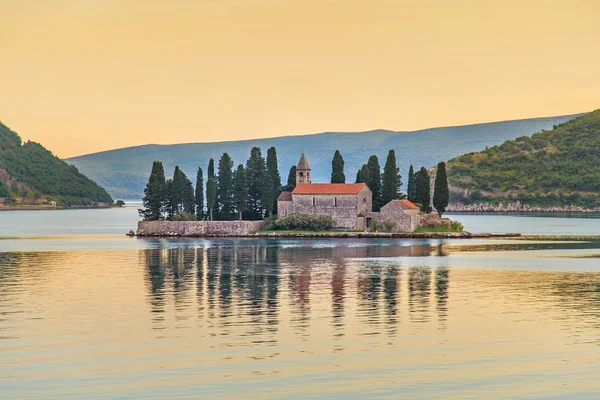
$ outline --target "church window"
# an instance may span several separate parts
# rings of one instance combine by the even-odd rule
[[[338,198],[334,198],[334,207],[337,207],[338,206],[337,199]]]
[[[316,200],[313,196],[312,203],[313,201],[313,207],[316,206]]]

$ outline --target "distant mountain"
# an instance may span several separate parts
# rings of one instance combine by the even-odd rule
[[[357,170],[367,161],[370,155],[377,154],[382,168],[389,149],[395,149],[402,175],[406,176],[410,164],[428,166],[464,153],[483,149],[523,135],[530,135],[542,129],[550,129],[553,125],[562,123],[583,114],[572,115],[489,123],[454,127],[436,128],[410,132],[398,132],[382,130],[355,133],[339,132],[329,132],[319,134],[227,142],[162,145],[146,145],[115,150],[75,157],[65,160],[106,188],[115,197],[128,199],[141,198],[154,160],[162,160],[167,174],[171,174],[176,164],[191,178],[195,178],[198,165],[205,169],[211,156],[216,162],[223,152],[228,152],[236,164],[245,163],[253,146],[262,147],[264,157],[269,146],[276,146],[281,176],[285,181],[290,167],[298,162],[301,152],[305,152],[312,170],[311,178],[315,182],[328,182],[330,178],[332,157],[336,149],[340,149],[345,161],[346,180],[354,182]]]
[[[451,198],[455,203],[472,204],[488,203],[494,205],[519,202],[541,208],[576,206],[591,209],[600,207],[600,109],[532,135],[517,138],[479,152],[467,154],[448,161],[448,177],[451,188]]]
[[[79,172],[76,167],[70,165],[56,157],[41,145],[34,142],[29,142],[22,144],[21,137],[0,122],[0,197],[23,198],[35,199],[45,197],[49,200],[55,200],[60,205],[66,206],[81,205],[89,205],[100,202],[113,203],[112,198],[105,190]]]

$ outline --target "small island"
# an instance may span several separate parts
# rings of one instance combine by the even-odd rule
[[[144,220],[138,223],[137,237],[270,237],[403,238],[471,238],[472,234],[463,231],[463,225],[442,216],[448,204],[448,190],[444,162],[438,164],[434,187],[433,204],[437,212],[432,212],[429,174],[425,168],[410,176],[407,195],[400,192],[401,180],[396,163],[394,150],[390,150],[382,175],[375,155],[359,172],[355,183],[346,183],[343,171],[343,160],[338,150],[332,159],[332,183],[312,183],[310,176],[311,169],[303,152],[298,163],[290,169],[287,185],[281,186],[276,159],[276,149],[271,147],[266,161],[261,157],[259,148],[253,148],[246,166],[241,165],[233,172],[233,164],[226,152],[219,162],[219,174],[215,176],[213,160],[209,164],[209,178],[204,192],[203,171],[199,167],[195,191],[191,182],[177,166],[172,180],[165,180],[162,163],[155,161],[145,192],[144,208],[139,211]],[[208,208],[204,209],[204,194]]]

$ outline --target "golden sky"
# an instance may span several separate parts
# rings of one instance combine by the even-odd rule
[[[502,1],[470,0],[166,0],[0,0],[0,119],[26,139],[40,142],[59,156],[66,157],[140,144],[216,141],[334,131],[357,131],[375,129],[410,130],[429,127],[575,113],[600,108],[600,2],[596,0],[506,0]]]

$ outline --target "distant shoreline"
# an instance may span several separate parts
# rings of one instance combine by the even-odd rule
[[[9,206],[0,206],[0,212],[3,211],[51,211],[60,210],[83,209],[99,209],[118,208],[118,206],[107,205],[97,206],[80,206],[66,207],[46,205],[31,205]]]

